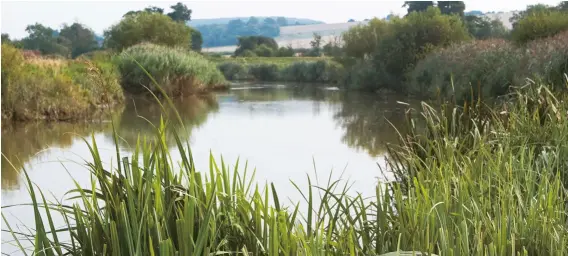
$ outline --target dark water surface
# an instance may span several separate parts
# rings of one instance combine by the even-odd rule
[[[251,88],[240,88],[206,97],[193,97],[175,102],[185,125],[190,131],[181,133],[182,139],[189,140],[198,170],[207,171],[210,152],[220,161],[221,154],[226,164],[233,165],[239,157],[241,162],[248,161],[248,166],[256,169],[256,180],[261,183],[274,182],[281,198],[288,198],[295,202],[301,199],[298,192],[291,184],[291,179],[304,189],[307,184],[306,174],[319,179],[320,183],[325,183],[332,172],[334,178],[342,178],[353,182],[351,193],[372,194],[378,181],[384,178],[377,165],[384,165],[385,144],[397,142],[397,135],[391,124],[402,125],[404,121],[404,110],[408,107],[397,102],[407,100],[393,96],[381,96],[356,93],[345,93],[324,88],[296,89],[291,87],[281,88],[265,88],[261,85],[256,85]],[[90,140],[92,134],[100,150],[101,158],[109,165],[116,163],[115,147],[112,136],[112,127],[110,119],[89,123],[35,123],[2,125],[2,152],[8,160],[2,159],[2,206],[25,203],[30,202],[22,169],[26,169],[32,181],[40,187],[49,198],[63,199],[66,192],[74,188],[73,178],[82,186],[90,187],[90,175],[84,164],[92,159],[84,139]],[[114,114],[112,119],[121,138],[120,149],[129,156],[139,134],[152,136],[153,128],[149,121],[155,124],[160,123],[160,106],[151,100],[130,99],[123,110]],[[33,211],[28,207],[14,207],[1,210],[15,229],[18,223],[33,226]],[[173,160],[180,159],[171,138]],[[11,253],[9,244],[2,244],[2,253]],[[8,233],[3,232],[2,242],[11,240]],[[7,228],[2,220],[2,229]]]

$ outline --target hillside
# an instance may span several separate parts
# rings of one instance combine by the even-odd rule
[[[232,20],[240,19],[244,22],[248,21],[250,17],[231,17],[227,18],[223,18],[201,19],[194,19],[187,23],[191,26],[210,25],[226,25]],[[288,24],[291,25],[298,23],[305,25],[314,24],[322,24],[323,22],[315,20],[302,18],[284,17],[288,20]],[[277,19],[277,16],[268,16],[266,17],[262,16],[254,17],[262,20],[268,18]]]

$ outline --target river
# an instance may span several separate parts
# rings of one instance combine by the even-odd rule
[[[378,181],[390,178],[378,168],[385,165],[386,143],[396,143],[398,135],[391,125],[399,126],[404,123],[406,106],[399,103],[405,98],[357,93],[346,93],[328,88],[312,87],[302,89],[292,86],[267,86],[259,84],[235,88],[229,91],[204,97],[192,97],[174,102],[188,131],[181,134],[182,138],[189,141],[198,170],[207,171],[210,152],[219,161],[223,156],[224,162],[232,166],[239,157],[242,166],[246,160],[250,169],[256,168],[256,180],[263,184],[273,182],[279,192],[279,196],[290,200],[281,200],[284,204],[299,201],[301,197],[290,181],[294,181],[301,189],[307,186],[306,174],[324,184],[332,173],[332,179],[342,179],[352,184],[351,193],[373,194]],[[22,170],[26,170],[31,180],[51,199],[63,200],[66,192],[75,187],[74,180],[82,186],[90,187],[90,175],[85,165],[92,158],[84,138],[90,142],[93,136],[101,152],[102,159],[109,165],[116,163],[115,144],[112,136],[113,124],[121,138],[120,149],[123,154],[131,154],[139,134],[152,137],[152,123],[159,123],[161,110],[157,103],[149,99],[128,99],[125,107],[112,114],[112,118],[85,123],[44,123],[2,124],[2,152],[6,159],[2,158],[2,206],[27,203],[31,201],[27,190],[25,177]],[[34,218],[30,206],[3,208],[2,212],[14,229],[26,230],[22,225],[33,226]],[[11,253],[15,248],[5,242],[11,240],[9,233],[3,232],[2,253]],[[175,160],[178,155],[171,137],[172,154]],[[2,220],[2,229],[7,228]]]

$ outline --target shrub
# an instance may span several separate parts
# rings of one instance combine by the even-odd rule
[[[519,20],[512,32],[512,37],[515,42],[520,43],[525,43],[532,40],[549,37],[568,29],[568,13],[566,12],[555,10],[539,11],[526,16]]]
[[[249,66],[249,75],[253,77],[255,79],[261,81],[277,81],[279,78],[279,69],[277,65],[275,64],[254,64]]]
[[[146,43],[133,46],[127,49],[120,54],[117,61],[120,72],[122,76],[122,85],[125,90],[134,94],[147,92],[146,87],[155,93],[160,94],[158,89],[141,67],[143,67],[156,81],[164,90],[168,95],[175,96],[187,94],[193,94],[223,84],[224,82],[223,76],[213,63],[204,58],[203,56],[195,52],[186,50],[186,48],[172,48]]]
[[[105,31],[105,41],[104,43],[106,47],[121,50],[137,44],[146,42],[149,43],[174,47],[181,47],[187,49],[191,48],[191,42],[192,28],[181,22],[175,22],[168,16],[158,13],[141,12],[137,14],[127,15],[117,24],[112,26],[109,30]]]
[[[568,72],[568,30],[553,37],[536,40],[524,46],[518,47],[504,40],[496,40],[476,41],[463,44],[459,44],[431,53],[423,60],[418,63],[413,71],[409,73],[409,92],[434,98],[438,92],[444,97],[454,96],[462,100],[470,97],[472,90],[475,96],[480,95],[485,98],[503,95],[508,91],[510,85],[520,86],[526,84],[526,78],[538,79],[551,84],[562,85],[564,81],[564,74]]]
[[[245,80],[250,78],[249,74],[248,73],[248,67],[240,63],[234,62],[228,61],[230,62],[225,62],[221,63],[217,66],[218,68],[227,80]]]
[[[293,57],[294,55],[294,49],[290,46],[286,47],[280,47],[277,52],[277,56],[280,57]]]
[[[406,91],[405,82],[405,76],[408,71],[411,71],[415,64],[427,54],[437,48],[446,46],[469,39],[469,35],[459,16],[450,15],[442,15],[439,9],[431,7],[426,11],[409,13],[406,17],[402,18],[394,17],[389,22],[388,34],[379,42],[376,50],[368,63],[373,68],[375,75],[366,72],[362,73],[366,78],[353,78],[365,84],[369,85],[372,83],[361,81],[364,79],[370,79],[377,82],[374,86],[363,86],[359,87],[369,90],[376,90],[380,88],[390,89],[401,92]]]
[[[372,18],[367,25],[358,25],[351,28],[341,35],[344,42],[344,49],[347,55],[351,57],[363,58],[375,51],[378,45],[379,41],[383,39],[388,34],[389,28],[389,23],[385,21],[376,18]]]
[[[321,83],[333,83],[338,81],[343,73],[343,69],[340,64],[332,61],[326,60],[319,60],[315,62],[308,62],[304,61],[298,62],[293,63],[282,70],[282,73],[281,77],[285,80],[290,81],[300,82]]]
[[[255,49],[254,52],[255,52],[257,56],[264,57],[270,57],[274,56],[274,50],[265,45],[261,45]]]
[[[251,50],[247,50],[249,49],[245,50],[242,52],[240,56],[245,57],[257,57],[257,54]]]
[[[238,38],[238,46],[234,53],[235,56],[244,56],[243,52],[247,50],[255,51],[258,47],[263,46],[263,45],[273,50],[274,51],[278,49],[278,45],[274,39],[269,37],[259,36],[243,36]]]

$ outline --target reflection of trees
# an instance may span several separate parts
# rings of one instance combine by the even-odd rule
[[[387,143],[398,143],[398,135],[394,127],[401,129],[405,123],[405,110],[410,107],[396,102],[399,101],[410,103],[413,108],[418,102],[409,102],[409,100],[392,96],[381,98],[376,95],[353,93],[348,93],[341,96],[341,105],[333,117],[339,125],[346,130],[342,141],[351,147],[366,150],[371,156],[377,156],[385,152]]]
[[[75,139],[89,136],[91,132],[96,133],[111,130],[111,126],[109,122],[73,123],[59,122],[45,123],[42,122],[38,123],[11,123],[2,125],[1,151],[4,156],[2,158],[1,176],[2,180],[1,184],[3,189],[18,188],[19,175],[23,165],[43,150],[49,147],[59,147],[63,148],[71,146]],[[13,168],[6,159],[6,158],[15,166]]]
[[[140,138],[146,137],[147,142],[152,142],[156,137],[156,128],[160,126],[160,118],[162,117],[170,121],[169,128],[175,127],[176,132],[182,141],[188,140],[191,134],[191,130],[199,126],[205,122],[209,113],[213,111],[217,111],[219,106],[218,103],[213,95],[208,95],[204,96],[193,96],[175,99],[173,103],[182,120],[187,132],[184,132],[179,123],[174,110],[170,108],[168,103],[164,101],[162,104],[165,108],[165,113],[156,100],[148,97],[140,98],[133,98],[128,100],[124,110],[119,120],[114,122],[117,124],[117,132],[123,141],[127,143],[127,146],[134,147],[140,134]],[[172,146],[175,142],[174,136],[167,136],[167,144]]]

